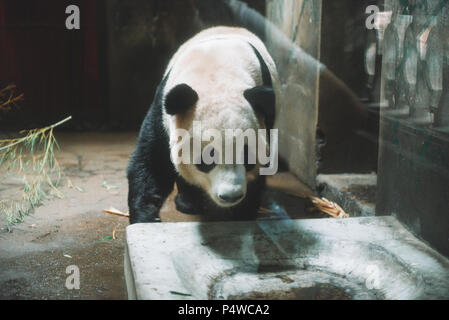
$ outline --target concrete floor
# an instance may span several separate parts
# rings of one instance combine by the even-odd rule
[[[49,198],[10,233],[6,231],[4,218],[0,218],[0,299],[127,299],[123,268],[124,238],[124,230],[128,223],[127,219],[106,214],[102,210],[111,207],[127,212],[127,183],[125,170],[136,139],[136,133],[59,133],[57,138],[61,147],[57,157],[66,174],[76,188],[69,188],[66,180],[61,189],[64,195],[64,199]],[[289,173],[281,173],[268,179],[269,187],[264,198],[266,202],[274,201],[293,218],[318,218],[323,216],[303,210],[305,205],[304,200],[290,194],[306,188]],[[191,221],[199,221],[200,217],[193,215],[185,215],[176,211],[173,200],[176,194],[174,191],[162,208],[161,217],[164,222]],[[69,265],[78,265],[80,272],[80,290],[69,290],[64,286],[68,276],[65,272]],[[0,184],[0,199],[10,192],[19,190],[19,185],[1,179]],[[118,239],[102,241],[100,240],[111,235],[116,227]],[[271,215],[261,215],[259,219],[272,219]]]

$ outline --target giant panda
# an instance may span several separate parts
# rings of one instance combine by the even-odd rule
[[[153,102],[142,124],[135,149],[130,159],[127,174],[129,185],[128,203],[130,212],[130,223],[155,222],[160,221],[159,212],[162,205],[176,184],[178,191],[175,201],[177,210],[189,214],[205,214],[224,216],[230,219],[251,219],[258,209],[266,177],[259,174],[260,163],[249,163],[247,155],[243,164],[206,163],[201,160],[195,164],[175,163],[174,158],[179,150],[173,147],[179,142],[179,136],[175,135],[176,129],[183,129],[191,134],[192,139],[208,128],[218,129],[223,132],[227,129],[272,129],[277,108],[278,78],[275,63],[261,40],[246,29],[233,27],[215,27],[202,31],[182,45],[173,56],[156,91]],[[201,123],[201,132],[194,132],[192,124],[196,121]],[[202,143],[201,148],[206,146]]]

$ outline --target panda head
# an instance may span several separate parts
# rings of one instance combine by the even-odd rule
[[[170,140],[171,159],[177,171],[188,183],[198,186],[206,192],[215,204],[221,207],[231,207],[236,205],[245,198],[248,184],[257,178],[260,166],[257,160],[257,151],[258,139],[267,139],[257,135],[259,129],[266,128],[266,119],[273,117],[270,113],[274,107],[274,93],[272,88],[262,86],[229,90],[225,88],[213,92],[201,90],[185,83],[181,83],[172,87],[165,96],[164,103],[165,112],[168,116],[168,128]],[[256,143],[247,138],[241,139],[239,143],[237,137],[229,139],[229,130],[247,132],[248,128],[254,131],[256,138]],[[174,159],[187,155],[181,153],[187,150],[188,154],[187,161],[179,162]],[[189,133],[186,139],[180,139],[179,129]]]

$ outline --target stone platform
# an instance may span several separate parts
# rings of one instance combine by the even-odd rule
[[[128,226],[125,257],[125,270],[129,299],[360,299],[449,299],[449,260],[409,233],[394,217],[358,217],[345,219],[320,219],[235,222],[198,222],[139,224]]]

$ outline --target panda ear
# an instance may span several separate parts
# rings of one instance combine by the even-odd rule
[[[274,123],[275,113],[275,94],[273,88],[268,86],[258,86],[244,91],[244,96],[249,102],[253,108],[256,113],[261,114],[264,118],[267,129],[272,129]]]
[[[189,108],[193,106],[198,100],[198,94],[188,85],[183,83],[176,86],[169,91],[165,98],[165,108],[166,112],[170,115],[174,115],[185,112]]]

